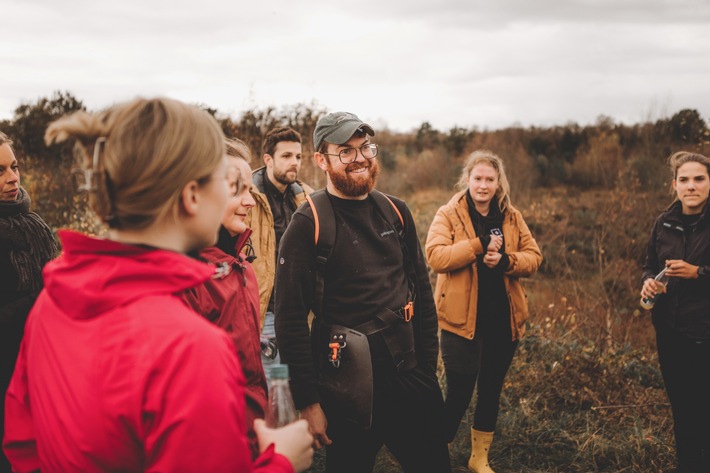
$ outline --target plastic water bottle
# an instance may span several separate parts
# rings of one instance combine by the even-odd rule
[[[651,310],[654,306],[660,294],[656,294],[656,295],[650,298],[642,298],[640,302],[641,307],[647,310]],[[665,268],[657,274],[654,280],[663,284],[663,285],[667,285],[669,277],[665,275],[667,268]]]
[[[281,427],[296,421],[296,413],[289,385],[289,375],[288,366],[283,364],[275,364],[270,366],[269,381],[269,392],[265,415],[265,420],[268,427],[273,428]]]

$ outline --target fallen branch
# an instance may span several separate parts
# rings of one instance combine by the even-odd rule
[[[649,403],[647,404],[639,404],[621,405],[599,406],[592,406],[590,410],[616,409],[634,408],[645,407],[670,407],[670,403]]]

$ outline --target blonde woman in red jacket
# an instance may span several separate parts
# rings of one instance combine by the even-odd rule
[[[199,257],[222,270],[203,284],[187,291],[184,296],[185,300],[195,311],[228,333],[233,340],[245,378],[246,424],[252,454],[256,457],[259,453],[258,442],[253,427],[254,419],[264,419],[267,397],[267,384],[261,357],[260,332],[259,328],[260,312],[259,291],[256,275],[251,263],[253,251],[250,238],[251,229],[246,226],[245,219],[256,203],[250,191],[251,185],[250,152],[246,144],[240,140],[230,139],[227,143],[228,176],[230,191],[230,199],[222,219],[216,244],[200,251]]]
[[[444,426],[448,442],[452,441],[477,385],[477,397],[472,429],[472,452],[467,466],[475,473],[494,473],[488,463],[488,453],[497,421],[499,401],[504,379],[524,330],[528,315],[526,295],[519,279],[534,274],[541,264],[542,255],[520,213],[510,203],[509,186],[502,161],[498,156],[488,150],[480,150],[471,154],[465,163],[459,185],[462,190],[454,195],[450,201],[439,209],[428,232],[425,250],[429,265],[438,273],[435,294],[441,333],[440,346],[447,379]]]
[[[85,170],[83,188],[88,190],[92,209],[109,228],[107,240],[67,231],[60,233],[64,254],[44,267],[45,286],[29,315],[16,367],[6,398],[6,426],[3,448],[16,473],[33,472],[284,472],[303,471],[311,464],[312,439],[303,420],[280,429],[267,429],[262,422],[254,424],[263,454],[254,462],[247,443],[243,376],[233,344],[227,334],[190,310],[180,296],[185,290],[205,282],[215,274],[214,267],[191,259],[185,254],[214,244],[228,198],[224,136],[217,122],[207,112],[171,99],[139,99],[96,114],[78,112],[51,124],[46,135],[48,144],[76,137],[76,150]]]

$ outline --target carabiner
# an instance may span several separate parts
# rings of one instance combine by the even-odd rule
[[[331,336],[331,340],[328,346],[331,351],[328,358],[330,363],[332,364],[334,368],[339,368],[341,359],[341,350],[347,346],[345,339],[345,335],[341,334],[335,334]]]

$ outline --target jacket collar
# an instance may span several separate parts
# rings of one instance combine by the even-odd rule
[[[445,206],[452,215],[455,214],[464,226],[466,233],[469,238],[475,238],[476,236],[475,231],[472,224],[466,197],[467,189],[465,189],[456,193]],[[516,210],[511,204],[504,214],[503,221],[506,222],[513,222],[513,215]]]
[[[268,179],[266,172],[266,166],[262,166],[252,172],[252,183],[260,193],[265,194],[265,180]],[[301,182],[297,180],[297,181],[289,185],[290,189],[294,196],[303,193],[304,189]]]
[[[90,237],[76,232],[64,230],[59,232],[64,254],[44,267],[45,287],[55,304],[72,318],[89,318],[147,296],[175,294],[196,286],[210,278],[214,272],[213,267],[173,251],[124,244],[115,241]]]
[[[665,215],[664,220],[667,222],[682,225],[682,204],[680,201],[676,200],[669,206],[664,215]],[[709,206],[707,202],[696,224],[697,225],[705,225],[708,218],[708,209]]]
[[[209,261],[214,261],[218,255],[225,255],[219,257],[218,261],[230,261],[235,258],[241,259],[240,254],[244,252],[244,248],[247,244],[252,233],[252,229],[248,228],[244,233],[231,237],[226,229],[222,226],[221,228],[217,245],[201,250],[199,255],[210,255]]]

